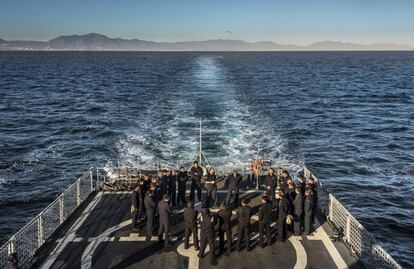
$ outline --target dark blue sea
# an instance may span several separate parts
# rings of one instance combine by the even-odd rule
[[[293,167],[306,164],[340,200],[401,264],[408,268],[414,268],[414,81],[414,52],[246,52],[240,53],[136,52],[0,52],[0,243],[4,241],[44,208],[72,182],[91,166],[110,167],[120,164],[140,164],[154,167],[156,161],[168,166],[193,160],[198,146],[198,118],[203,118],[203,140],[206,157],[215,166],[242,166],[250,159],[263,156]]]

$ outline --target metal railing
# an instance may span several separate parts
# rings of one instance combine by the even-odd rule
[[[105,183],[117,181],[130,181],[135,179],[140,178],[144,175],[148,175],[151,174],[155,175],[157,170],[165,169],[169,170],[174,169],[178,169],[183,164],[187,164],[186,168],[187,170],[191,168],[192,162],[184,161],[178,161],[175,165],[168,164],[164,164],[160,162],[157,162],[149,164],[145,164],[136,166],[132,166],[127,164],[117,164],[117,166],[109,167],[100,167],[96,168],[97,180],[99,182],[103,182]],[[231,173],[235,169],[244,177],[250,174],[249,162],[245,163],[241,163],[237,165],[222,163],[223,164],[214,165],[216,172],[219,177],[224,177]],[[264,168],[262,171],[262,175],[266,174],[269,167],[273,167],[273,162],[270,160],[266,160]],[[283,165],[275,165],[278,167],[283,167],[283,169],[288,168]]]
[[[307,178],[311,175],[315,180],[318,186],[318,203],[320,208],[327,213],[327,217],[330,222],[334,224],[336,228],[343,230],[344,234],[344,241],[361,261],[366,268],[370,268],[403,269],[377,242],[374,236],[365,229],[352,215],[332,194],[328,193],[322,184],[322,182],[316,178],[314,174],[312,174],[308,168],[304,167],[303,175]]]
[[[4,268],[6,266],[9,254],[16,253],[18,262],[18,268],[29,268],[32,264],[35,253],[58,228],[74,211],[94,190],[94,184],[91,169],[82,175],[78,180],[71,185],[55,200],[45,209],[10,238],[11,239],[0,248],[0,268]]]
[[[345,242],[348,244],[351,249],[360,259],[363,264],[368,268],[384,268],[401,269],[402,267],[378,244],[373,235],[368,232],[351,214],[332,194],[329,194],[329,204],[330,202],[328,218],[337,228],[343,229]]]

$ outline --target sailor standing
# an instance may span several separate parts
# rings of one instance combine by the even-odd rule
[[[212,207],[216,206],[217,200],[217,187],[216,183],[217,177],[216,173],[213,167],[210,167],[205,181],[205,187],[207,191],[207,193],[208,207]]]
[[[250,223],[251,211],[252,211],[251,207],[247,205],[247,202],[244,198],[241,202],[241,206],[237,213],[236,219],[237,217],[238,221],[238,239],[237,243],[236,248],[239,252],[241,249],[241,242],[243,238],[243,236],[245,237],[246,245],[246,250],[250,252]]]
[[[211,215],[210,211],[207,207],[202,214],[201,218],[200,249],[199,254],[198,252],[198,257],[201,258],[204,256],[204,252],[207,245],[208,244],[209,246],[209,250],[210,262],[213,266],[216,263],[215,258],[215,250],[214,245],[215,237],[214,226],[216,222],[216,221],[215,217]]]
[[[286,238],[286,230],[287,226],[286,221],[287,216],[290,212],[290,205],[287,199],[282,191],[280,191],[279,194],[280,200],[279,198],[278,205],[278,209],[277,230],[277,241],[283,242]]]
[[[188,179],[188,175],[183,166],[182,167],[181,165],[180,170],[177,175],[178,187],[177,203],[180,205],[184,206],[186,203],[185,195],[186,193],[186,186]]]
[[[219,222],[219,245],[220,253],[224,253],[224,235],[226,236],[227,242],[226,256],[230,255],[232,242],[231,224],[231,220],[232,212],[225,201],[223,201],[217,214]]]
[[[143,206],[143,201],[142,196],[141,189],[140,185],[137,185],[134,189],[131,196],[131,204],[132,224],[132,229],[135,229],[137,225],[137,219],[139,223],[142,214]]]
[[[275,190],[277,186],[277,178],[275,174],[274,175],[274,170],[273,168],[269,168],[268,174],[265,178],[264,184],[266,189],[266,195],[271,203],[272,204],[274,203],[275,199]]]
[[[151,191],[147,191],[147,193],[145,196],[144,201],[146,216],[146,241],[150,241],[152,234],[154,226],[154,217],[156,210],[156,203],[154,199],[154,191],[149,190]]]
[[[303,235],[308,235],[312,233],[313,218],[314,212],[313,214],[314,208],[314,199],[313,192],[310,188],[305,191],[304,208],[304,230]]]
[[[168,184],[168,193],[171,198],[172,206],[175,207],[177,206],[176,197],[176,193],[177,175],[176,173],[173,169],[171,172],[170,170],[168,177],[169,177]]]
[[[201,180],[203,175],[203,171],[201,167],[199,166],[197,161],[194,161],[193,166],[190,170],[191,185],[190,194],[190,200],[194,202],[195,189],[196,191],[197,189],[197,197],[199,202],[201,202],[202,198],[202,189]]]
[[[271,220],[272,206],[269,202],[269,200],[267,196],[262,196],[262,204],[259,209],[259,244],[263,249],[264,245],[264,234],[266,230],[266,242],[269,247],[271,243]]]
[[[199,250],[198,234],[197,223],[198,211],[194,209],[193,205],[191,201],[187,202],[187,206],[184,210],[184,215],[185,233],[184,248],[187,249],[189,248],[189,238],[191,234],[193,235],[193,239],[194,245],[195,250]]]
[[[236,169],[234,169],[232,173],[227,177],[226,182],[228,185],[228,191],[226,199],[227,204],[230,205],[231,202],[236,204],[238,201],[239,186],[241,181],[242,181],[242,176],[238,173]]]
[[[303,199],[300,186],[299,188],[298,186],[297,188],[295,188],[296,195],[294,201],[293,199],[294,213],[294,235],[296,236],[300,236],[302,231],[303,221],[302,222],[303,216]]]
[[[161,242],[163,237],[164,232],[165,234],[165,240],[164,244],[166,248],[171,246],[170,242],[169,231],[170,228],[169,223],[169,219],[171,211],[169,205],[170,198],[166,193],[163,197],[163,199],[159,202],[158,206],[159,214],[159,224],[158,237],[158,241]]]

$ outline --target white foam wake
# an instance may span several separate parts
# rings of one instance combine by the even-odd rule
[[[198,117],[202,117],[203,127],[203,148],[210,163],[219,169],[246,168],[249,160],[262,157],[274,160],[281,164],[290,166],[294,169],[302,164],[300,160],[292,162],[292,158],[284,152],[286,142],[277,134],[277,130],[268,129],[266,122],[273,120],[264,115],[259,115],[250,109],[248,104],[241,104],[238,98],[239,93],[236,85],[229,82],[226,68],[220,62],[220,56],[201,56],[195,59],[191,71],[183,76],[189,84],[177,89],[165,89],[165,93],[169,98],[162,97],[154,98],[153,105],[142,111],[142,115],[138,115],[137,126],[132,127],[116,144],[120,163],[134,165],[140,164],[142,167],[155,168],[157,163],[168,168],[172,168],[182,164],[189,165],[195,158],[198,148]]]

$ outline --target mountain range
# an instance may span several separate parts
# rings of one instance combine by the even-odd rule
[[[334,41],[322,41],[302,46],[290,44],[279,44],[271,41],[249,42],[233,39],[216,39],[200,41],[164,42],[158,42],[134,39],[110,38],[104,35],[95,33],[90,33],[83,35],[67,35],[57,37],[48,41],[25,41],[21,40],[7,41],[0,38],[0,51],[18,51],[22,50],[37,51],[323,51],[376,50],[414,50],[412,46],[392,44],[374,44],[366,45]]]

